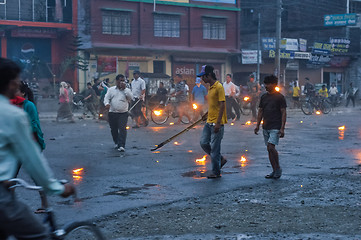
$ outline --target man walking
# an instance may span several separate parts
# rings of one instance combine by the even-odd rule
[[[346,92],[347,99],[346,106],[347,108],[351,99],[353,106],[354,108],[355,106],[355,95],[357,91],[357,89],[353,88],[353,85],[351,81],[350,84]]]
[[[204,106],[207,96],[207,90],[201,83],[201,78],[197,77],[195,82],[196,84],[193,89],[192,92],[192,100],[193,104],[196,104],[197,108],[195,111],[197,114],[195,114],[194,119],[195,121],[198,116],[198,114],[201,118],[203,115],[203,110]]]
[[[250,100],[251,102],[252,120],[252,121],[256,121],[257,115],[257,104],[259,100],[260,90],[260,86],[256,81],[255,83],[254,75],[250,75],[249,80],[247,84],[249,93],[251,98]]]
[[[85,107],[84,105],[83,120],[86,116],[88,110],[93,116],[93,119],[96,119],[97,115],[95,107],[96,95],[96,94],[93,88],[92,87],[91,83],[87,83],[87,88],[84,95],[86,96],[84,99]]]
[[[332,84],[329,90],[329,94],[331,99],[331,103],[333,107],[336,107],[336,103],[338,95],[338,90],[335,83],[332,83]]]
[[[239,107],[235,99],[237,90],[236,87],[236,85],[232,82],[232,78],[231,74],[227,74],[226,77],[226,82],[223,83],[224,90],[225,92],[226,101],[226,105],[227,119],[234,119],[239,120],[240,118],[240,112]],[[236,115],[233,113],[232,108],[235,110]]]
[[[139,128],[142,120],[142,118],[145,123],[145,125],[148,125],[148,121],[144,116],[141,109],[145,96],[146,86],[145,82],[140,76],[140,72],[137,70],[133,72],[133,76],[134,78],[132,82],[131,81],[131,86],[133,97],[132,106],[134,106],[132,111],[132,115],[134,122],[135,120],[135,126],[134,124],[133,128]]]
[[[279,143],[279,138],[283,138],[285,133],[284,133],[286,121],[286,102],[284,96],[280,93],[276,91],[276,87],[278,82],[278,78],[272,75],[265,78],[264,82],[267,93],[262,96],[260,101],[258,114],[257,121],[257,125],[254,131],[256,135],[258,135],[259,127],[263,119],[263,132],[264,140],[268,150],[269,160],[271,164],[273,169],[272,173],[265,176],[265,178],[272,179],[276,179],[280,178],[282,174],[282,170],[279,163],[279,158],[278,153],[275,147]]]
[[[222,176],[220,171],[223,166],[228,161],[220,154],[221,148],[221,141],[223,137],[224,131],[224,126],[227,122],[226,108],[225,97],[224,89],[221,83],[218,81],[214,72],[214,67],[209,65],[203,65],[201,72],[197,76],[202,78],[203,81],[210,84],[210,88],[208,94],[208,114],[207,121],[204,127],[201,139],[200,144],[202,148],[206,153],[210,155],[212,163],[212,174],[209,175],[208,178],[218,178]]]
[[[116,78],[116,86],[109,88],[104,98],[104,104],[106,109],[109,109],[108,120],[109,118],[109,125],[111,129],[112,138],[115,144],[115,148],[119,150],[117,151],[124,152],[125,150],[125,146],[127,134],[126,125],[127,127],[129,101],[130,103],[133,98],[132,93],[130,89],[126,88],[125,80],[123,75],[119,74]]]
[[[54,178],[46,160],[34,140],[28,118],[25,112],[17,107],[10,104],[9,99],[14,98],[19,88],[20,80],[20,68],[11,60],[0,58],[0,138],[0,231],[0,239],[7,239],[8,236],[13,236],[17,239],[47,239],[48,234],[47,230],[37,218],[33,215],[28,207],[17,199],[14,194],[9,188],[12,184],[8,180],[14,177],[17,173],[20,164],[27,172],[36,183],[44,188],[46,193],[59,195],[63,197],[67,197],[75,193],[75,189],[72,185],[68,184],[63,185]]]

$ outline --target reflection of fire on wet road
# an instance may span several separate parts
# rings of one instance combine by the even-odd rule
[[[337,129],[339,130],[339,135],[338,139],[340,140],[344,140],[344,136],[345,130],[346,129],[345,126],[341,126]]]
[[[73,169],[72,171],[72,175],[74,183],[75,184],[79,184],[82,180],[83,177],[82,177],[84,170],[83,168],[76,168],[78,169]]]

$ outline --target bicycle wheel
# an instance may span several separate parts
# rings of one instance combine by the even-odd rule
[[[301,108],[302,112],[306,115],[312,115],[313,111],[313,107],[311,103],[308,101],[304,101],[303,103],[302,101]]]
[[[154,123],[158,125],[162,125],[163,124],[167,121],[169,117],[168,113],[165,108],[166,107],[157,107],[159,108],[154,108],[151,112],[151,118]]]
[[[72,240],[105,240],[104,236],[102,234],[98,228],[92,223],[88,222],[74,222],[67,225],[63,228],[64,234],[61,239]]]
[[[332,110],[332,106],[330,102],[329,104],[329,102],[325,100],[321,102],[321,106],[320,106],[322,113],[327,114]]]
[[[243,115],[249,116],[251,113],[251,103],[249,101],[245,102],[240,101],[242,102],[239,105],[241,111]]]

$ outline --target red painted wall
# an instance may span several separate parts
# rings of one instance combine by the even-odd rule
[[[153,18],[153,4],[134,2],[128,2],[105,0],[100,1],[92,0],[91,11],[91,27],[92,41],[96,43],[124,44],[148,46],[150,47],[165,46],[177,46],[211,48],[239,49],[238,42],[239,29],[237,26],[237,16],[240,12],[198,8],[179,6],[174,6],[158,4],[156,7],[156,12],[162,12],[179,13],[181,20],[181,29],[179,38],[163,37],[154,37]],[[129,36],[102,34],[102,13],[101,8],[115,8],[132,10],[131,15],[131,35]],[[226,40],[207,40],[203,39],[202,22],[202,16],[224,16],[227,20],[227,33]]]

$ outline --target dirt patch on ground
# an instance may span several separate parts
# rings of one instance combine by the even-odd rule
[[[361,239],[361,165],[353,168],[330,169],[330,173],[301,176],[294,176],[278,180],[271,180],[262,185],[249,186],[215,195],[189,199],[169,204],[139,208],[104,217],[97,222],[109,239],[244,239]]]

